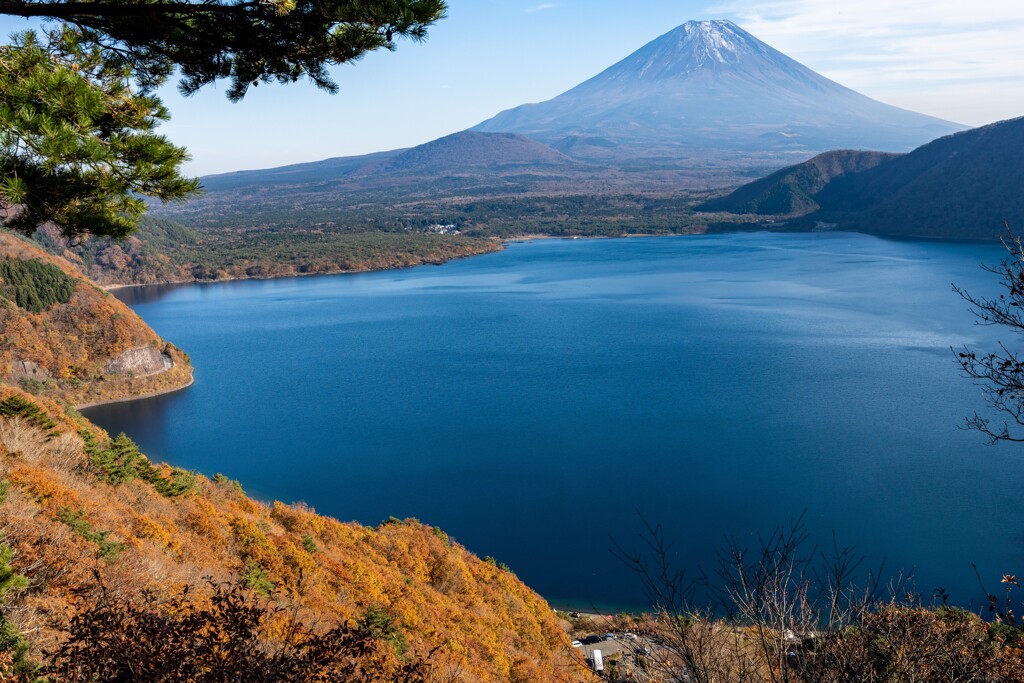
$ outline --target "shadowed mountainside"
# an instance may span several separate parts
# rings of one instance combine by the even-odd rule
[[[852,150],[838,150],[820,154],[805,162],[782,169],[766,177],[743,186],[728,195],[706,201],[695,208],[700,211],[766,215],[803,215],[819,208],[816,197],[823,188],[836,178],[851,173],[857,173],[877,166],[898,156],[890,153]]]
[[[1024,223],[1024,160],[1019,153],[1024,146],[1024,118],[1017,118],[940,138],[904,155],[843,150],[824,154],[745,185],[724,196],[707,200],[695,208],[702,211],[784,217],[786,229],[837,229],[896,236],[956,239],[998,239],[1005,225],[1018,230]]]
[[[863,172],[845,175],[828,184],[816,197],[821,209],[807,217],[812,220],[833,223],[842,228],[878,234],[951,238],[996,239],[1005,224],[1018,229],[1024,226],[1024,159],[1024,117],[993,124],[942,138]]]

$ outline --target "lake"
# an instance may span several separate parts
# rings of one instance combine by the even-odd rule
[[[373,525],[393,515],[440,526],[472,551],[504,562],[555,605],[614,609],[644,607],[639,582],[611,555],[612,537],[628,548],[640,548],[641,514],[666,528],[678,566],[711,572],[727,534],[747,543],[802,514],[819,545],[853,544],[871,563],[912,572],[921,593],[942,586],[961,605],[982,595],[970,563],[976,563],[992,590],[1003,573],[1024,572],[1024,446],[986,446],[981,434],[958,429],[966,415],[983,407],[978,389],[959,375],[950,346],[990,346],[1002,330],[977,327],[949,283],[992,294],[996,282],[977,265],[1002,258],[998,245],[885,240],[849,233],[749,234],[610,240],[549,240],[512,244],[506,251],[434,267],[364,274],[124,289],[117,292],[161,335],[189,352],[196,368],[196,385],[173,395],[89,409],[85,414],[112,432],[126,431],[151,457],[212,475],[221,471],[264,500],[305,501],[321,513]]]

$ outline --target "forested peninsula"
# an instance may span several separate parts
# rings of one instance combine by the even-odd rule
[[[255,229],[199,231],[168,220],[146,218],[136,233],[124,239],[94,238],[71,244],[56,231],[43,227],[34,238],[51,253],[61,256],[99,285],[106,287],[124,285],[201,282],[361,272],[441,264],[451,260],[501,250],[501,243],[493,239],[469,237],[457,234],[336,231],[320,228],[283,231]]]

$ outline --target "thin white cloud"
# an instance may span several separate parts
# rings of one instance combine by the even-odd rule
[[[752,34],[836,81],[884,101],[966,123],[977,124],[1024,114],[1024,3],[1019,0],[859,0],[853,3],[830,0],[724,0],[707,8],[708,16],[729,16]]]
[[[560,3],[544,3],[538,5],[532,6],[523,10],[527,13],[531,13],[554,9],[560,6]]]

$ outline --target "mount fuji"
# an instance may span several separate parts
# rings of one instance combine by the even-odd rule
[[[729,21],[689,21],[653,41],[591,79],[546,102],[510,108],[470,130],[492,133],[517,133],[545,143],[574,157],[594,159],[678,157],[734,158],[746,153],[806,154],[838,148],[906,152],[938,137],[965,129],[961,125],[881,103],[830,80],[772,48]]]
[[[409,149],[207,177],[202,180],[208,195],[183,207],[160,207],[159,214],[180,219],[237,210],[239,225],[259,220],[268,225],[284,216],[282,205],[326,223],[337,219],[326,207],[376,207],[374,215],[401,204],[402,220],[422,212],[449,220],[454,206],[467,205],[466,220],[481,221],[484,212],[518,221],[523,216],[572,216],[588,211],[612,224],[634,200],[603,202],[599,197],[703,191],[737,184],[833,149],[902,153],[965,127],[878,102],[819,75],[727,21],[691,21],[677,27],[606,70],[554,99],[508,110],[474,127]],[[586,197],[587,208],[531,204],[527,197]],[[690,220],[683,207],[679,219],[657,219],[680,225]],[[512,197],[506,204],[489,202],[495,197]]]

